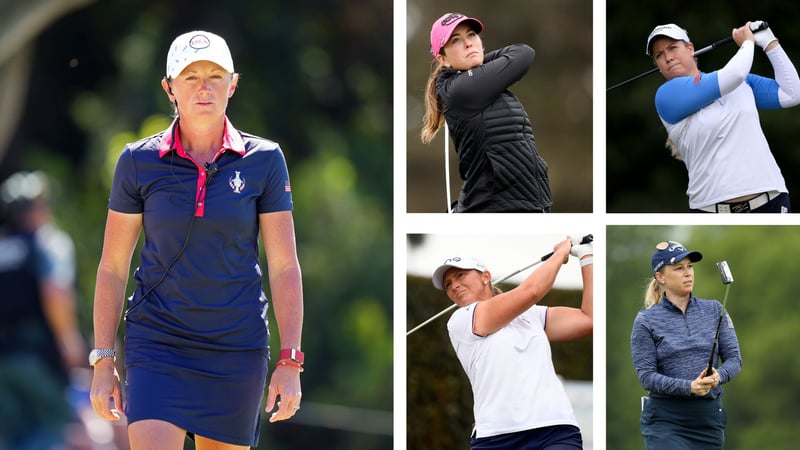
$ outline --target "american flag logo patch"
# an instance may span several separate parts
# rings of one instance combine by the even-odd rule
[[[289,180],[287,179],[285,183],[284,190],[286,192],[291,192],[291,188]]]

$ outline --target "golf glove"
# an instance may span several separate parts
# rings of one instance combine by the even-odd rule
[[[584,256],[593,254],[593,241],[585,244],[580,243],[582,239],[581,237],[574,238],[573,236],[572,241],[572,245],[570,250],[570,254],[576,257],[580,260]]]
[[[756,45],[760,47],[765,50],[769,44],[777,39],[770,28],[766,28],[765,30],[759,31],[754,33],[755,41]],[[751,21],[751,28],[757,28],[761,25],[762,21]]]

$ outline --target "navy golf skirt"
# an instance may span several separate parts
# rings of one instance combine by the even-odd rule
[[[126,384],[126,404],[125,413],[129,423],[147,419],[163,420],[184,429],[189,433],[231,444],[256,446],[258,442],[261,406],[265,388],[268,368],[268,350],[226,351],[174,347],[147,342],[127,340],[125,348]]]
[[[583,450],[583,443],[580,429],[572,425],[556,425],[480,438],[473,436],[471,440],[471,450],[532,450],[545,448],[549,450]]]
[[[727,421],[727,416],[722,406],[721,398],[712,399],[706,398],[667,398],[651,397],[645,401],[641,415],[641,432],[645,441],[646,450],[721,450],[724,445],[724,432]]]

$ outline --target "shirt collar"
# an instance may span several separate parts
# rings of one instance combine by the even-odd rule
[[[662,296],[661,304],[662,304],[667,308],[675,310],[680,312],[680,309],[673,303],[668,299],[665,293],[663,293]],[[696,300],[695,296],[691,295],[690,294],[689,300],[687,304],[687,309],[688,311],[689,306],[696,301]]]
[[[173,150],[179,151],[181,154],[183,148],[180,141],[179,126],[179,118],[176,118],[170,126],[164,133],[159,144],[159,157],[163,157]],[[223,140],[221,149],[230,150],[238,153],[243,156],[245,153],[244,143],[240,133],[234,127],[226,115],[224,121]]]

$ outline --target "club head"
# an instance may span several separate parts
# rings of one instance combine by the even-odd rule
[[[734,280],[731,271],[728,265],[727,261],[721,261],[716,263],[716,264],[721,276],[723,284],[731,284]]]

